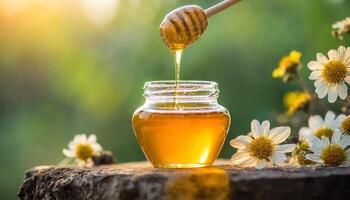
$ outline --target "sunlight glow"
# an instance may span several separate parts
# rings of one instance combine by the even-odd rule
[[[107,23],[114,17],[119,5],[120,1],[121,0],[81,0],[82,7],[84,11],[85,14],[91,22],[97,25],[103,25]]]

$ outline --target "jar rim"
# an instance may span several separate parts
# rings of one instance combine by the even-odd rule
[[[214,89],[218,87],[218,85],[216,82],[212,81],[193,80],[180,80],[178,83],[178,87],[180,88],[184,86],[193,86],[193,87],[197,86],[203,88],[212,88]],[[144,89],[149,88],[157,88],[161,87],[174,86],[176,85],[176,81],[174,80],[159,80],[157,81],[149,81],[144,84]]]
[[[216,82],[210,81],[183,80],[179,81],[177,85],[175,80],[164,80],[160,81],[154,81],[146,82],[144,86],[144,96],[149,99],[157,98],[161,98],[174,99],[172,98],[181,99],[194,99],[213,98],[217,98],[219,93],[218,85]]]

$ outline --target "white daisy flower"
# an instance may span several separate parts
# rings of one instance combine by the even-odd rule
[[[343,100],[348,96],[347,92],[348,88],[345,82],[350,84],[350,47],[346,48],[344,46],[340,46],[337,50],[330,50],[328,53],[328,58],[319,52],[317,55],[317,61],[313,61],[309,62],[308,67],[312,72],[309,77],[310,80],[315,80],[314,84],[316,88],[316,92],[320,98],[324,98],[328,93],[328,102],[333,103],[337,100],[338,96]]]
[[[325,117],[324,121],[321,116],[317,115],[311,116],[308,121],[308,127],[302,127],[299,131],[299,141],[308,141],[308,139],[312,136],[316,136],[320,138],[323,136],[330,137],[331,137],[335,130],[340,130],[341,126],[342,121],[347,117],[343,114],[341,114],[336,117],[336,116],[333,111],[328,111],[325,116]]]
[[[348,17],[343,20],[337,22],[332,25],[332,28],[337,29],[346,29],[349,25],[350,27],[350,17]]]
[[[259,169],[263,168],[267,166],[271,166],[272,164],[281,165],[286,161],[286,157],[285,153],[292,152],[296,145],[294,144],[290,144],[278,145],[289,137],[291,131],[289,127],[278,127],[270,130],[270,121],[265,121],[260,125],[256,119],[251,122],[251,133],[247,136],[241,135],[234,139],[230,141],[231,146],[238,149],[237,153],[234,154],[231,159],[233,164],[244,167],[255,167]]]
[[[306,154],[306,158],[314,162],[328,166],[350,166],[350,149],[345,150],[350,144],[350,136],[346,135],[341,135],[340,131],[336,130],[333,135],[330,139],[324,136],[323,135],[321,139],[317,137],[312,137],[310,141],[311,145],[310,150],[314,153],[310,154]]]
[[[102,147],[97,143],[96,135],[92,134],[88,137],[84,134],[79,134],[74,137],[74,138],[68,145],[68,149],[63,149],[63,154],[68,157],[72,158],[76,158],[80,163],[87,163],[91,162],[91,160],[92,156],[97,155],[102,151]]]
[[[343,38],[343,34],[347,33],[350,34],[350,17],[348,17],[343,20],[337,22],[332,25],[332,30],[333,28],[332,34],[336,37],[342,40]]]

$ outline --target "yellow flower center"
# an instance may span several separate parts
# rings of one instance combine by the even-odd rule
[[[267,159],[272,155],[273,149],[273,145],[271,139],[270,139],[265,136],[262,136],[255,139],[248,145],[248,149],[251,155],[259,159]]]
[[[86,144],[82,143],[83,144],[79,144],[76,148],[75,153],[76,153],[76,157],[81,160],[85,161],[92,157],[93,155],[93,149],[91,145],[90,144]]]
[[[346,117],[348,118],[345,118],[341,125],[342,130],[344,130],[344,132],[350,135],[350,117]]]
[[[346,156],[344,150],[338,145],[329,145],[324,149],[323,149],[321,157],[324,161],[327,166],[338,166],[342,164],[346,159]]]
[[[303,143],[299,143],[296,149],[298,150],[296,151],[305,151],[309,150],[309,145],[305,142],[301,142]]]
[[[315,137],[316,135],[319,139],[320,138],[323,136],[330,138],[331,138],[333,134],[333,130],[329,128],[325,127],[326,128],[322,128],[318,129],[315,133]]]
[[[344,81],[345,78],[347,73],[347,69],[344,63],[339,61],[331,61],[325,65],[322,74],[323,78],[330,84],[336,84],[341,82]]]

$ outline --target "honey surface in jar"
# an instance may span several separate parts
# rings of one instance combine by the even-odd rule
[[[141,147],[148,159],[155,167],[170,168],[180,168],[199,167],[210,166],[214,162],[218,155],[226,138],[230,120],[229,114],[226,110],[206,111],[187,111],[179,110],[159,111],[145,109],[141,109],[134,114],[133,121],[133,125],[137,139]]]

